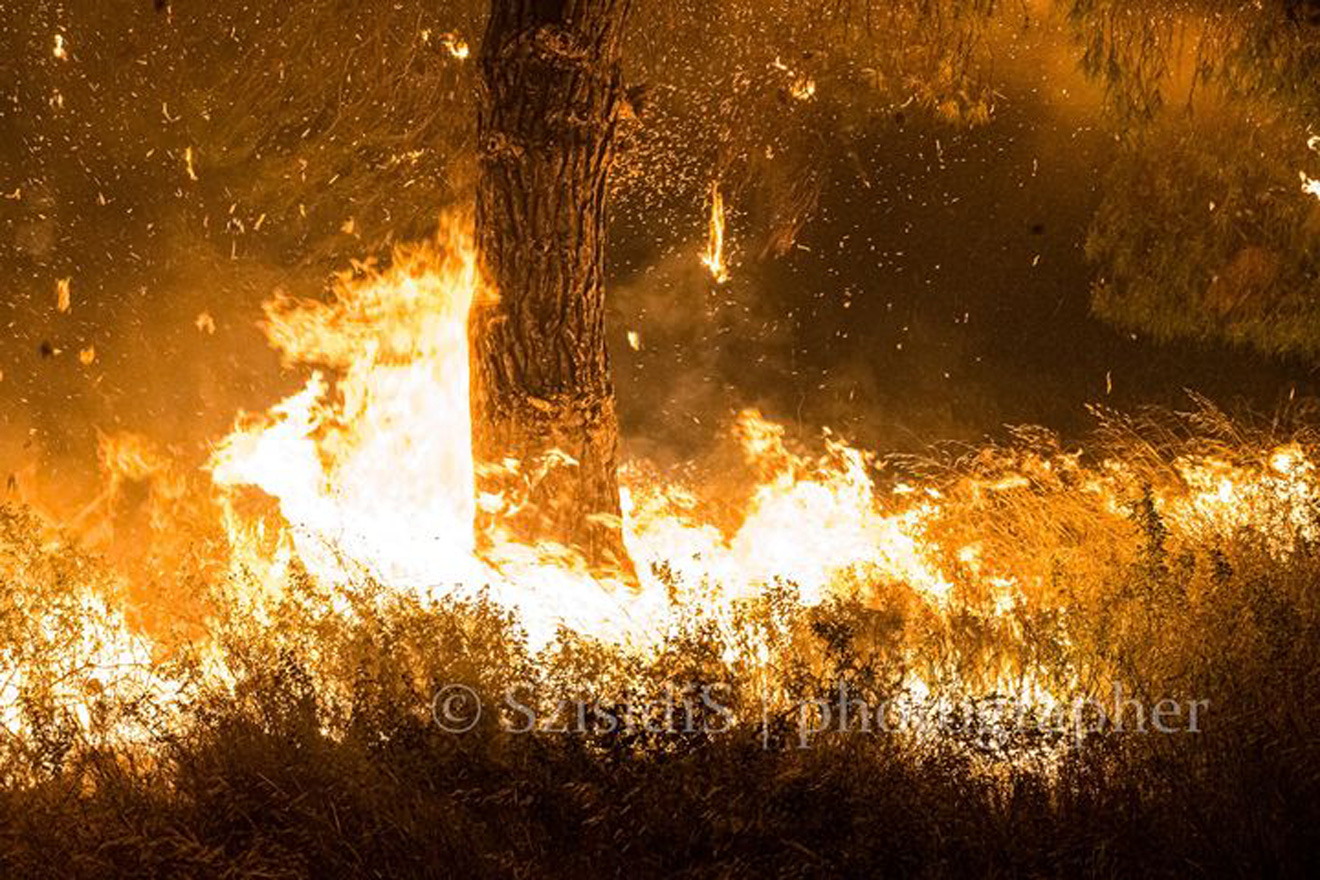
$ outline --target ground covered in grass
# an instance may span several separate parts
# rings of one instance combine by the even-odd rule
[[[857,578],[832,599],[810,606],[785,582],[737,604],[733,617],[691,613],[643,650],[626,650],[566,631],[548,646],[531,646],[514,617],[486,600],[421,601],[370,581],[328,588],[295,569],[278,595],[243,588],[212,600],[211,640],[140,658],[101,596],[114,596],[113,576],[14,508],[0,516],[0,605],[5,733],[0,749],[0,876],[86,877],[1025,876],[1314,876],[1320,865],[1320,558],[1308,435],[1262,436],[1220,425],[1217,443],[1145,424],[1112,427],[1109,441],[1126,468],[1104,494],[1095,488],[1106,467],[1018,447],[963,460],[940,484],[952,514],[932,527],[941,537],[979,529],[980,560],[1014,559],[1024,589],[1010,607],[978,594],[972,571],[941,606],[901,583]],[[1155,730],[1152,713],[1162,701],[1203,707],[1195,729]],[[1146,714],[1120,731],[1091,712],[1118,689]],[[936,723],[883,725],[842,718],[843,703]],[[1172,476],[1194,485],[1209,467],[1216,507],[1166,491]],[[111,650],[134,675],[107,679],[94,659]]]

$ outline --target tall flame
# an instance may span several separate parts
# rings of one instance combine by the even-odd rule
[[[345,577],[335,561],[341,554],[392,582],[420,585],[461,579],[472,575],[473,467],[470,441],[466,317],[475,287],[475,261],[470,235],[452,220],[433,245],[398,252],[386,272],[363,264],[338,279],[329,302],[292,301],[282,297],[267,306],[265,331],[290,365],[316,368],[303,389],[262,416],[249,419],[220,444],[212,463],[213,480],[221,487],[255,486],[278,500],[300,554],[322,576]]]
[[[746,460],[764,481],[754,489],[740,524],[730,535],[692,517],[688,490],[625,478],[625,541],[642,574],[640,587],[618,583],[557,548],[522,545],[492,534],[493,549],[477,555],[473,535],[474,487],[468,390],[467,312],[477,285],[471,235],[451,219],[433,245],[399,251],[385,271],[364,264],[340,278],[327,302],[297,302],[278,297],[266,310],[265,332],[290,365],[314,369],[303,389],[259,416],[247,416],[216,451],[211,466],[213,482],[231,497],[248,486],[276,499],[295,552],[315,575],[334,583],[366,572],[393,587],[426,596],[465,594],[487,587],[497,599],[519,610],[534,641],[547,641],[561,625],[620,641],[644,641],[663,634],[673,592],[717,616],[776,577],[793,581],[809,605],[826,599],[841,572],[866,570],[906,581],[938,600],[950,584],[923,554],[923,527],[934,506],[920,503],[887,514],[877,502],[865,455],[832,441],[825,459],[815,462],[788,452],[781,429],[752,412],[743,413],[737,428]],[[238,516],[234,531],[251,530]]]
[[[562,548],[520,543],[497,533],[474,536],[476,504],[469,401],[468,309],[480,291],[473,242],[465,220],[450,217],[432,243],[397,250],[386,267],[361,262],[337,278],[327,298],[313,301],[278,296],[266,306],[263,330],[289,366],[309,372],[303,388],[259,414],[243,414],[208,462],[214,496],[194,504],[197,484],[140,435],[104,437],[100,446],[107,491],[79,517],[81,530],[152,547],[110,560],[154,578],[168,578],[175,561],[187,557],[202,509],[219,512],[234,580],[257,588],[231,600],[256,622],[273,625],[280,589],[305,570],[325,597],[327,613],[345,613],[353,586],[369,581],[423,601],[487,596],[517,614],[534,650],[551,642],[561,629],[636,648],[650,647],[695,619],[725,635],[726,660],[765,666],[769,648],[739,624],[748,603],[789,584],[800,609],[839,597],[867,601],[896,593],[931,619],[971,613],[1011,625],[1016,607],[1047,600],[1056,573],[1092,571],[1090,556],[1133,559],[1131,501],[1147,492],[1171,534],[1216,540],[1250,528],[1266,536],[1265,550],[1282,556],[1315,541],[1320,480],[1311,449],[1291,443],[1252,459],[1192,453],[1166,462],[1156,486],[1137,460],[1082,465],[1080,453],[986,450],[941,479],[915,480],[882,491],[874,458],[827,434],[819,457],[796,451],[783,428],[749,409],[738,416],[734,430],[746,478],[722,476],[709,492],[656,477],[636,462],[621,473],[625,541],[638,573],[638,583],[620,583]],[[150,688],[168,704],[185,685],[150,670],[154,646],[100,599],[87,598],[80,607],[93,640],[69,656],[90,695],[62,691],[89,725],[101,691]],[[0,655],[0,727],[22,733],[21,690],[31,685],[23,667]],[[990,660],[980,674],[985,686],[1049,702],[1043,682]],[[721,266],[722,203],[715,186],[712,262]],[[34,565],[0,568],[21,585]],[[227,669],[212,651],[212,679],[227,683]],[[105,593],[132,596],[131,584]],[[925,686],[913,671],[913,694]]]
[[[707,248],[701,256],[702,261],[717,284],[723,284],[728,280],[729,276],[725,255],[726,218],[724,201],[719,182],[715,180],[711,186],[711,204]]]
[[[1026,499],[1043,508],[1052,492],[1083,505],[1076,527],[1090,528],[1097,516],[1121,524],[1136,481],[1121,462],[1084,472],[1074,456],[1018,456],[1003,469],[947,487],[897,485],[888,496],[877,489],[869,456],[831,437],[818,460],[791,451],[783,429],[750,410],[738,417],[736,435],[753,482],[732,522],[720,528],[701,514],[698,493],[629,468],[623,473],[625,542],[639,572],[640,585],[619,583],[561,548],[521,544],[494,533],[485,537],[492,547],[478,555],[473,533],[475,472],[470,431],[467,313],[478,287],[472,239],[462,221],[450,219],[430,245],[400,250],[385,270],[363,263],[339,278],[327,302],[277,300],[267,305],[265,332],[290,365],[313,370],[303,389],[259,416],[246,416],[216,450],[210,472],[225,498],[235,552],[292,553],[318,578],[333,585],[366,574],[397,590],[431,598],[483,592],[518,612],[534,644],[547,643],[562,625],[599,638],[641,644],[663,636],[676,614],[698,608],[708,618],[730,620],[736,606],[779,579],[796,585],[802,603],[811,606],[869,583],[903,583],[934,610],[945,608],[963,583],[1003,614],[1043,575],[1025,550],[987,544],[984,506]],[[1177,482],[1159,489],[1157,501],[1166,517],[1185,531],[1229,532],[1245,525],[1278,526],[1281,534],[1305,534],[1317,491],[1312,466],[1301,448],[1282,447],[1257,470],[1204,457],[1177,461]],[[288,529],[279,542],[251,541],[260,526],[242,513],[238,497],[253,488],[275,500]],[[719,265],[720,199],[714,186],[712,264]]]

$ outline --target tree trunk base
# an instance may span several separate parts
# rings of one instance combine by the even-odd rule
[[[474,305],[470,321],[474,450],[479,471],[478,542],[500,532],[531,545],[558,545],[580,555],[595,571],[633,572],[622,536],[617,470],[618,429],[605,331],[605,248],[609,188],[623,88],[620,61],[623,27],[631,0],[494,0],[480,58],[479,167],[476,204],[476,240],[479,265],[487,292]]]
[[[612,395],[600,398],[544,400],[532,397],[499,408],[483,407],[480,422],[474,424],[479,463],[482,452],[501,457],[501,464],[478,464],[477,491],[484,503],[479,506],[477,527],[480,545],[489,548],[493,534],[531,545],[557,545],[578,556],[595,572],[634,580],[635,572],[623,540],[617,476],[617,426]]]

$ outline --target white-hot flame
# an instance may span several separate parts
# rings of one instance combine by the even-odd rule
[[[619,583],[590,570],[560,548],[525,545],[491,536],[495,546],[478,555],[473,535],[474,489],[468,390],[467,312],[478,285],[470,235],[451,222],[434,246],[400,252],[384,272],[361,266],[359,273],[341,278],[328,302],[293,302],[279,298],[267,308],[266,333],[290,364],[315,369],[304,388],[260,417],[248,418],[219,446],[211,465],[214,482],[230,493],[252,486],[277,499],[296,551],[315,575],[333,582],[365,571],[388,584],[423,595],[471,593],[483,588],[520,611],[533,640],[547,641],[561,624],[604,638],[637,642],[662,636],[673,592],[715,614],[778,578],[794,582],[809,605],[827,599],[842,573],[863,573],[906,582],[937,601],[951,585],[924,555],[923,525],[935,508],[929,498],[889,513],[878,504],[864,455],[833,441],[824,461],[809,461],[787,451],[782,430],[749,411],[739,420],[739,434],[749,465],[764,475],[746,506],[741,525],[728,534],[691,517],[686,489],[637,483],[626,485],[625,540],[640,573],[640,585]],[[668,583],[654,572],[664,566]]]
[[[726,660],[766,665],[769,648],[738,627],[739,612],[778,581],[793,585],[799,605],[814,606],[835,597],[868,599],[891,587],[934,615],[972,607],[980,614],[1009,618],[1040,595],[1051,570],[1119,534],[1131,536],[1130,502],[1144,482],[1119,460],[1087,468],[1070,454],[985,456],[986,467],[939,484],[914,478],[880,492],[871,457],[829,436],[820,458],[794,452],[784,429],[751,410],[740,414],[734,430],[748,477],[725,477],[708,493],[648,475],[640,464],[623,471],[624,540],[638,573],[635,584],[592,569],[563,548],[520,543],[493,531],[478,546],[469,390],[468,309],[480,292],[472,238],[464,223],[450,219],[432,244],[399,250],[386,269],[363,263],[341,276],[325,300],[299,301],[280,296],[267,305],[264,331],[289,366],[307,370],[305,386],[259,415],[244,415],[211,456],[210,471],[237,583],[256,583],[255,593],[233,599],[260,626],[275,626],[280,587],[301,567],[325,595],[325,613],[348,614],[351,587],[365,577],[420,600],[486,595],[517,613],[533,648],[550,643],[560,628],[632,647],[652,646],[694,616],[725,635]],[[1228,461],[1205,455],[1179,458],[1151,497],[1165,523],[1177,534],[1222,536],[1250,527],[1270,537],[1266,549],[1281,555],[1317,538],[1313,512],[1320,503],[1320,478],[1306,448],[1288,444],[1255,461]],[[110,499],[129,485],[150,484],[148,503],[167,509],[184,504],[194,487],[142,438],[121,435],[101,442]],[[176,684],[149,672],[151,645],[104,608],[88,606],[97,642],[86,647],[80,669],[128,671],[135,685],[160,689],[167,702]],[[0,656],[0,726],[17,729],[22,670],[7,669]],[[994,667],[982,676],[999,689],[1047,702],[1049,693]],[[89,725],[96,700],[68,694]],[[152,534],[169,532],[173,521],[153,514]],[[211,675],[226,683],[222,662]],[[109,678],[86,686],[109,690]]]
[[[1311,178],[1304,172],[1299,172],[1302,183],[1302,191],[1320,200],[1320,179]]]

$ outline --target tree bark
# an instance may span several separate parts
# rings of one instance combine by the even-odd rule
[[[479,494],[504,496],[505,510],[478,513],[478,536],[488,534],[494,519],[521,540],[557,543],[580,552],[590,564],[630,570],[622,539],[617,471],[618,433],[614,391],[605,334],[604,271],[608,193],[623,87],[620,61],[622,32],[631,0],[494,0],[480,58],[476,243],[486,289],[471,311],[473,429]],[[517,469],[498,467],[512,459],[520,463]]]

